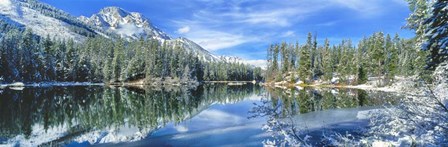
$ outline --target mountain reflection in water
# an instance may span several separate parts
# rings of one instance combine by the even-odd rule
[[[149,87],[114,87],[92,86],[52,87],[33,88],[29,86],[22,90],[0,89],[0,144],[27,146],[48,145],[71,145],[80,146],[92,144],[141,146],[139,145],[208,145],[228,145],[261,146],[262,142],[273,137],[262,130],[272,118],[279,119],[292,118],[301,123],[311,120],[317,122],[324,120],[313,116],[331,115],[337,112],[346,115],[346,111],[356,116],[358,109],[352,111],[351,109],[358,108],[369,109],[373,106],[378,106],[388,103],[394,103],[394,97],[387,93],[377,92],[367,92],[362,90],[326,89],[318,90],[314,89],[292,90],[267,89],[251,84],[231,86],[220,84],[206,84],[194,88],[164,87],[159,88]],[[340,117],[340,120],[353,120]],[[290,125],[299,125],[297,122]],[[323,127],[318,125],[314,128]]]

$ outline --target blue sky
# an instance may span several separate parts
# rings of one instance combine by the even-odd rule
[[[155,26],[173,37],[186,37],[194,41],[213,53],[219,55],[238,56],[250,63],[258,65],[265,63],[266,49],[271,43],[277,43],[283,41],[304,43],[308,31],[317,34],[320,41],[329,38],[334,45],[344,39],[352,39],[355,43],[364,36],[368,36],[374,32],[380,31],[393,34],[398,33],[403,37],[409,38],[413,36],[412,31],[400,29],[406,23],[405,19],[410,13],[405,0],[41,0],[76,16],[84,15],[89,16],[107,6],[117,6],[132,12],[139,12],[151,20]]]

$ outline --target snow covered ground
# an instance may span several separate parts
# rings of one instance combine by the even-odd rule
[[[47,87],[62,86],[60,87],[67,86],[103,86],[104,84],[105,83],[100,83],[82,82],[52,82],[34,83],[27,83],[15,82],[17,83],[5,84],[0,84],[0,88],[5,88],[7,87],[12,88],[29,87]]]
[[[432,85],[427,85],[423,83],[420,87],[407,92],[407,96],[399,105],[385,109],[375,113],[370,113],[371,124],[370,137],[364,139],[368,142],[382,142],[380,143],[396,146],[410,146],[414,145],[419,146],[448,146],[448,110],[447,106],[448,94],[448,63],[444,63],[436,69],[433,75],[435,81]]]
[[[416,79],[416,77],[395,77],[395,80],[393,84],[389,86],[380,87],[375,85],[376,82],[374,81],[369,81],[368,83],[359,85],[352,85],[342,86],[345,88],[350,88],[366,90],[372,90],[388,92],[397,92],[401,93],[409,91],[413,89],[415,89]]]
[[[369,78],[367,84],[350,86],[334,86],[334,87],[362,89],[369,91],[376,90],[374,91],[397,92],[404,97],[399,104],[392,106],[386,106],[381,109],[375,109],[357,112],[356,118],[370,120],[369,129],[364,132],[364,137],[355,140],[351,134],[335,133],[327,135],[323,139],[328,145],[341,146],[448,146],[448,62],[441,64],[435,71],[432,76],[435,81],[431,84],[426,84],[416,76],[412,77],[396,77],[392,85],[384,87],[378,87],[374,78]],[[292,130],[301,131],[300,127],[279,121],[273,121],[270,123],[279,126],[283,126],[280,130],[285,137],[285,140],[291,145],[309,145],[310,136],[303,136],[295,137]],[[266,145],[279,145],[279,140],[265,142]],[[318,83],[312,86],[318,88],[321,86],[326,87]],[[280,128],[269,128],[276,131]],[[288,130],[283,128],[294,128]],[[315,125],[315,122],[310,123]]]

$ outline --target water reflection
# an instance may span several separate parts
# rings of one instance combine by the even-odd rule
[[[359,135],[357,128],[368,124],[361,120],[358,112],[391,104],[397,103],[399,98],[396,94],[374,91],[367,91],[355,89],[297,89],[293,88],[288,90],[280,89],[269,89],[266,98],[261,100],[261,104],[256,104],[250,112],[252,114],[251,118],[267,117],[267,121],[263,124],[263,129],[274,136],[273,140],[266,140],[262,143],[266,145],[285,146],[327,146],[326,141],[321,135],[331,135],[327,132],[343,133],[348,132]]]
[[[268,89],[268,96],[272,102],[273,107],[281,106],[283,116],[307,113],[309,112],[326,110],[330,109],[353,108],[358,107],[373,106],[377,106],[385,104],[392,104],[396,103],[398,99],[395,95],[389,93],[378,91],[370,91],[369,93],[366,91],[358,89],[314,89],[310,88],[304,89],[297,89],[293,88],[288,90],[278,89]]]
[[[138,131],[140,134],[137,140],[143,138],[153,130],[170,122],[178,123],[193,116],[206,108],[213,103],[235,103],[243,99],[254,92],[259,92],[260,87],[252,85],[238,86],[216,85],[205,85],[190,89],[175,87],[164,87],[156,89],[148,87],[142,88],[112,88],[99,86],[77,87],[58,87],[36,88],[26,88],[21,91],[16,91],[8,89],[1,90],[0,95],[0,140],[1,144],[31,145],[34,146],[42,144],[52,145],[57,144],[69,144],[72,140],[83,141],[82,135],[93,131],[104,130],[118,130],[123,127],[130,128],[137,128],[130,134],[135,135]],[[103,140],[108,134],[103,133],[98,135],[96,140],[91,138],[85,139],[91,143],[103,143],[115,140]],[[136,137],[128,137],[119,141],[125,141],[128,139],[136,140]]]

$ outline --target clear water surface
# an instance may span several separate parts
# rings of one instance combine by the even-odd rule
[[[268,89],[252,84],[234,86],[218,85],[203,85],[192,88],[170,87],[157,88],[151,87],[115,87],[93,86],[49,87],[27,87],[23,89],[7,88],[0,89],[0,145],[13,146],[36,146],[40,145],[61,146],[88,146],[92,145],[101,146],[262,146],[265,140],[281,140],[283,136],[277,136],[266,130],[273,125],[268,125],[272,119],[289,120],[290,125],[296,126],[302,129],[304,134],[312,135],[311,141],[318,142],[323,131],[350,132],[354,134],[360,129],[367,126],[367,122],[362,114],[368,110],[380,108],[386,104],[393,104],[400,98],[396,94],[349,89]]]

